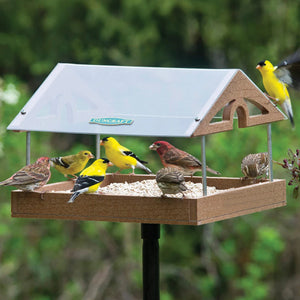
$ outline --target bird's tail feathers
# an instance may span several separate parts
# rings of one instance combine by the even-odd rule
[[[149,174],[153,174],[153,172],[147,167],[138,161],[137,162],[136,166],[139,168],[143,169],[145,171]]]
[[[221,173],[212,169],[208,167],[206,167],[206,170],[211,173],[217,175],[221,175]]]
[[[11,179],[10,178],[5,180],[1,182],[0,181],[0,185],[5,186],[12,184],[11,183]]]
[[[81,194],[79,191],[76,191],[76,193],[75,191],[68,202],[69,203],[73,203],[76,198]]]
[[[291,101],[288,99],[283,102],[281,106],[283,111],[284,111],[284,112],[288,117],[292,126],[292,128],[295,128],[295,125],[293,116],[293,112],[291,104]]]

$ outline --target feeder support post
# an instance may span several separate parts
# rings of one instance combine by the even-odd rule
[[[31,133],[32,132],[28,131],[26,133],[26,165],[29,165],[30,163],[30,149],[31,137]]]
[[[267,132],[268,142],[268,147],[269,163],[269,179],[272,183],[273,179],[273,168],[272,151],[272,144],[271,127],[271,123],[270,123],[266,126],[268,126]]]
[[[99,159],[100,157],[100,143],[101,137],[100,139],[100,134],[97,134],[96,137],[96,159]]]
[[[160,224],[145,224],[141,223],[141,237],[143,240],[142,252],[143,270],[143,300],[160,300],[159,287],[159,244],[158,240],[160,237]]]
[[[207,188],[206,171],[206,159],[205,142],[205,135],[201,136],[201,142],[202,160],[202,178],[203,192],[203,196],[206,196],[207,194]]]

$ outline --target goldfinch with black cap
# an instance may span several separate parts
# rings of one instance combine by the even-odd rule
[[[290,98],[287,87],[291,87],[300,90],[300,48],[299,50],[287,58],[283,61],[277,66],[273,66],[271,62],[267,60],[260,61],[256,67],[260,72],[262,76],[263,80],[263,84],[267,92],[269,97],[275,104],[279,104],[282,109],[289,119],[293,128],[295,127],[292,107]]]
[[[107,167],[114,165],[106,158],[102,158],[95,161],[87,168],[82,171],[77,179],[73,188],[70,192],[74,192],[70,199],[67,203],[72,203],[80,194],[85,193],[92,193],[97,192],[97,191],[104,179],[106,174]]]

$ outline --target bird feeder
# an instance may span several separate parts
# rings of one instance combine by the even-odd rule
[[[72,205],[67,203],[71,193],[64,192],[71,188],[71,182],[63,182],[47,185],[40,190],[46,194],[12,191],[12,217],[66,219],[188,225],[199,225],[255,212],[286,205],[285,180],[272,179],[272,159],[271,126],[268,125],[268,139],[270,162],[270,179],[258,184],[251,184],[251,181],[238,178],[206,177],[205,135],[226,131],[233,129],[233,120],[236,111],[239,128],[268,124],[286,118],[240,69],[188,69],[108,66],[65,64],[58,64],[8,127],[11,130],[27,132],[27,155],[29,163],[30,131],[58,132],[80,134],[95,134],[98,142],[101,135],[122,135],[135,136],[190,137],[201,136],[203,172],[202,177],[193,177],[190,181],[203,183],[204,196],[197,199],[162,199],[158,197],[119,196],[111,195],[84,194]],[[116,175],[112,176],[108,174],[102,187],[114,181],[128,182],[155,178],[151,175]],[[207,184],[226,191],[213,195],[206,195]],[[249,109],[250,105],[256,107],[257,112],[253,115]],[[221,117],[216,121],[215,116],[221,113]]]
[[[142,223],[143,253],[143,283],[144,299],[159,299],[159,269],[158,250],[159,224],[200,225],[286,205],[285,180],[273,179],[272,162],[271,123],[286,118],[240,69],[195,69],[132,67],[62,64],[58,64],[8,127],[11,131],[27,131],[27,162],[30,162],[30,132],[34,131],[57,132],[75,134],[92,134],[96,135],[97,155],[99,158],[99,147],[100,135],[113,135],[167,137],[192,137],[201,136],[201,145],[202,177],[195,176],[189,180],[203,183],[203,196],[196,198],[178,198],[142,197],[127,195],[113,195],[83,194],[72,204],[67,203],[73,183],[68,181],[46,185],[37,192],[12,191],[11,203],[12,217],[78,220],[87,220]],[[238,178],[206,177],[205,135],[232,130],[234,116],[237,115],[239,129],[268,123],[268,142],[270,179],[257,184]],[[108,174],[101,186],[105,186],[113,182],[132,182],[147,179],[155,179],[155,175],[114,175]],[[207,184],[223,190],[219,194],[207,195]],[[251,106],[256,108],[256,114],[251,113]]]

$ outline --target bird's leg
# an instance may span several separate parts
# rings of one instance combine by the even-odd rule
[[[132,172],[128,174],[131,175],[135,175],[134,171],[135,169],[132,165]]]
[[[45,191],[38,191],[39,194],[40,192],[40,199],[43,200],[44,200],[44,194],[48,192]]]
[[[114,176],[115,175],[119,175],[121,171],[121,169],[117,170],[115,173],[111,174]]]
[[[276,98],[271,96],[266,93],[264,93],[269,99],[275,102],[276,105],[279,101],[280,100]]]
[[[78,177],[79,176],[73,175],[75,174],[66,174],[65,177],[69,180],[71,180],[76,181]],[[70,177],[68,176],[70,175]]]

